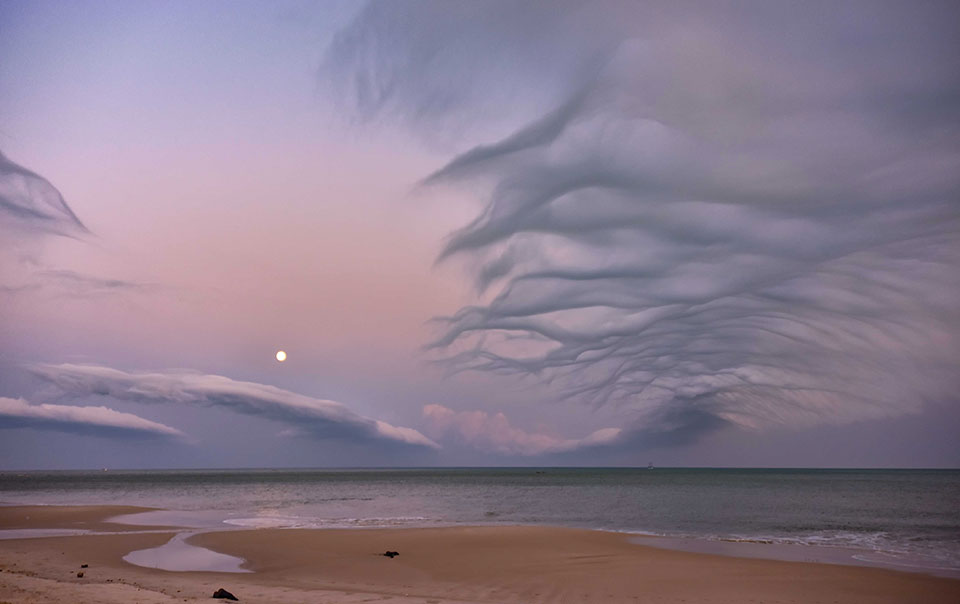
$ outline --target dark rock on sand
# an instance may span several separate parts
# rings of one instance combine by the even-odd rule
[[[77,573],[77,577],[79,578],[83,578],[84,576],[84,572],[81,571]]]
[[[229,600],[238,601],[238,598],[228,591],[222,588],[220,588],[213,594],[213,598],[225,599]]]
[[[399,555],[399,553],[395,551],[387,551],[381,555],[392,558]]]
[[[81,564],[81,568],[88,568],[88,564]]]

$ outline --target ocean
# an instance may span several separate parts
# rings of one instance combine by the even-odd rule
[[[124,504],[157,507],[172,510],[164,516],[151,515],[150,522],[169,521],[199,528],[280,528],[375,527],[516,524],[552,525],[711,541],[789,544],[858,549],[906,566],[960,572],[960,470],[730,469],[654,468],[437,468],[431,469],[81,471],[0,472],[0,504]]]

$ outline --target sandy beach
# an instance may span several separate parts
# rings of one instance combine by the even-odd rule
[[[118,516],[152,511],[156,508],[132,506],[77,506],[45,505],[43,506],[0,506],[0,530],[23,529],[64,529],[103,532],[138,531],[170,527],[133,525],[107,521]]]
[[[290,602],[488,602],[492,603],[581,602],[829,603],[960,602],[960,581],[872,568],[739,558],[674,551],[634,544],[627,535],[566,528],[520,526],[333,530],[281,529],[240,530],[204,533],[191,537],[188,543],[244,558],[251,573],[172,572],[130,565],[121,558],[131,551],[160,546],[177,534],[172,530],[118,525],[107,521],[118,514],[141,512],[144,508],[104,507],[21,506],[0,508],[0,529],[70,528],[92,531],[85,535],[0,540],[0,602],[12,604],[63,601],[81,603],[209,601],[214,590],[224,586],[243,601],[271,603]],[[392,559],[379,555],[388,549],[401,553]]]

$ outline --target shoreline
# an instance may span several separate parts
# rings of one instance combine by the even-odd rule
[[[960,580],[884,568],[738,557],[676,550],[635,542],[637,535],[582,529],[533,526],[488,526],[428,528],[308,529],[232,529],[210,532],[173,528],[144,531],[133,525],[131,531],[93,532],[77,536],[0,539],[0,601],[16,604],[63,600],[117,603],[135,599],[142,602],[208,601],[213,591],[222,586],[248,602],[357,602],[373,596],[395,603],[494,602],[503,603],[590,601],[631,602],[641,601],[738,603],[748,601],[839,602],[955,602],[960,600]],[[136,566],[122,560],[129,552],[163,546],[187,532],[197,533],[184,538],[188,544],[243,559],[248,573],[169,571]],[[28,523],[34,528],[49,528],[49,524],[114,528],[115,506],[0,507],[0,529]],[[401,552],[394,560],[381,555],[386,549]],[[35,516],[39,507],[48,508],[45,519]]]
[[[175,531],[186,538],[209,532],[264,530],[342,530],[355,531],[525,527],[599,532],[627,536],[633,544],[667,550],[727,557],[789,562],[801,562],[883,569],[960,580],[960,568],[939,566],[934,563],[910,558],[893,558],[888,552],[853,546],[802,543],[769,539],[752,539],[663,534],[645,531],[545,524],[499,523],[462,524],[444,523],[401,525],[327,525],[319,526],[234,524],[217,512],[181,511],[139,505],[65,504],[11,504],[0,502],[0,540],[124,533],[151,533]]]
[[[425,468],[344,470],[343,469],[294,469],[111,471],[64,471],[5,476],[0,502],[27,504],[122,503],[163,508],[170,511],[144,513],[135,524],[185,525],[195,528],[222,528],[224,523],[241,528],[332,528],[539,525],[613,531],[673,539],[685,549],[709,553],[867,564],[913,572],[947,573],[960,568],[959,511],[952,503],[960,492],[960,470],[923,471],[786,469],[618,468]],[[752,542],[773,545],[753,548]]]
[[[960,569],[956,568],[928,565],[908,559],[884,559],[885,553],[867,549],[826,545],[811,545],[795,543],[762,542],[745,540],[715,539],[634,534],[632,541],[639,545],[669,550],[727,557],[872,568],[951,579],[960,581]]]

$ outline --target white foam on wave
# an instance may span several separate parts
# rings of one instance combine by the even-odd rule
[[[152,510],[150,511],[125,514],[108,518],[106,522],[136,526],[160,526],[182,528],[217,528],[224,513],[219,511],[175,510]]]
[[[940,571],[946,571],[956,574],[960,574],[960,567],[952,561],[942,559],[918,553],[906,552],[872,551],[852,556],[857,560],[873,564],[889,565],[907,568]]]
[[[378,528],[431,524],[435,522],[426,517],[418,516],[375,517],[353,518],[310,518],[276,515],[224,519],[223,523],[237,527],[258,529],[266,528],[303,529],[338,528],[359,528],[363,527]]]
[[[395,517],[382,517],[350,518],[340,520],[351,526],[382,526],[387,527],[392,526],[418,524],[428,522],[428,518],[420,516],[397,516]]]
[[[237,518],[224,519],[222,522],[229,525],[246,528],[308,528],[311,523],[302,518],[294,517],[272,516],[257,516],[259,517]]]
[[[828,532],[795,536],[663,534],[650,538],[646,538],[634,531],[624,531],[636,534],[635,543],[663,548],[704,553],[796,561],[842,564],[864,565],[878,567],[909,569],[947,577],[960,578],[960,567],[951,552],[925,552],[895,546],[884,533]]]

